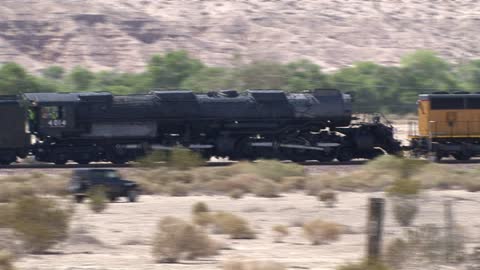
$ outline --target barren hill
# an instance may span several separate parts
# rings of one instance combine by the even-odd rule
[[[477,0],[448,1],[398,0],[379,0],[375,1],[357,0],[182,0],[0,0],[0,62],[15,61],[32,70],[37,70],[50,65],[61,65],[67,68],[80,65],[98,70],[109,69],[125,71],[141,71],[150,55],[171,50],[184,49],[211,65],[230,65],[239,59],[246,61],[266,59],[284,62],[304,58],[311,60],[326,68],[336,68],[350,64],[355,61],[371,60],[384,64],[396,64],[405,53],[424,48],[438,51],[442,56],[454,61],[480,56],[480,6]]]

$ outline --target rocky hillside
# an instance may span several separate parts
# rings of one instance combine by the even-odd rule
[[[114,0],[0,0],[0,62],[15,61],[32,70],[38,70],[49,65],[61,65],[67,68],[80,65],[98,70],[107,69],[126,71],[137,71],[142,69],[150,55],[170,50],[184,49],[209,64],[216,65],[230,65],[235,61],[248,61],[262,59],[288,61],[304,58],[312,60],[325,68],[336,68],[350,64],[355,61],[371,60],[384,64],[396,64],[404,53],[423,48],[436,50],[444,57],[454,61],[480,56],[480,6],[476,0],[447,1],[399,0],[301,0]]]

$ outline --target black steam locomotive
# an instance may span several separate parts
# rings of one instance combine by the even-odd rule
[[[351,96],[334,89],[324,89],[306,93],[289,93],[273,90],[250,90],[241,94],[230,90],[197,95],[189,91],[154,91],[148,94],[117,96],[105,92],[85,93],[27,93],[19,97],[5,96],[0,99],[0,164],[10,164],[20,157],[31,154],[39,161],[63,164],[70,160],[83,164],[98,161],[108,161],[119,164],[133,160],[157,149],[167,150],[180,146],[197,151],[207,158],[213,156],[228,157],[235,160],[244,159],[271,158],[299,161],[311,160],[330,161],[334,159],[346,161],[356,158],[371,158],[384,153],[394,153],[400,150],[400,143],[394,139],[392,127],[376,121],[352,124]]]

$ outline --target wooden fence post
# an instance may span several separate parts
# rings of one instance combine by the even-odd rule
[[[385,199],[381,198],[369,198],[369,207],[367,225],[367,255],[368,263],[371,264],[377,262],[381,257],[382,240],[384,220],[384,213]]]

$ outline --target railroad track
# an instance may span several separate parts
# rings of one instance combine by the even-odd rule
[[[125,164],[96,163],[86,165],[76,164],[71,164],[59,165],[43,163],[28,164],[22,163],[15,164],[6,166],[0,166],[0,169],[67,169],[90,168],[134,168],[132,167],[142,168],[131,163]],[[303,166],[357,166],[362,165],[368,162],[367,160],[353,160],[355,161],[343,162],[317,162],[313,161],[303,162],[298,163]],[[474,159],[466,161],[462,161],[451,159],[445,159],[436,163],[443,164],[480,164],[480,159]],[[234,161],[210,161],[203,166],[212,167],[218,167],[227,166],[237,163]],[[287,161],[286,163],[291,163]]]

